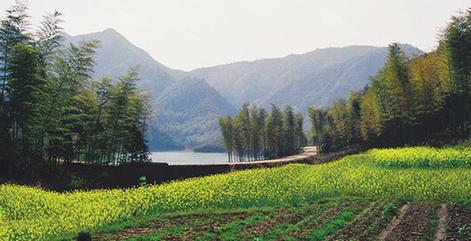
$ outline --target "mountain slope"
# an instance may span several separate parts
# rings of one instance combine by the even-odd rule
[[[218,120],[221,116],[236,113],[235,108],[223,97],[203,80],[195,78],[186,78],[179,81],[164,91],[156,101],[156,117],[152,128],[168,134],[173,137],[175,141],[189,147],[194,147],[198,145],[212,143],[220,143]]]
[[[114,78],[124,75],[132,66],[140,65],[139,75],[141,79],[139,83],[140,88],[151,93],[151,100],[156,114],[147,139],[151,150],[174,149],[179,149],[217,142],[219,136],[217,120],[220,116],[234,112],[234,107],[216,91],[202,80],[187,79],[179,81],[186,73],[182,71],[171,69],[154,60],[148,53],[134,45],[112,28],[100,32],[75,36],[66,35],[66,41],[76,43],[85,40],[100,40],[100,46],[96,53],[96,65],[94,69],[96,77],[109,76]]]
[[[140,85],[144,90],[149,90],[154,98],[157,98],[166,88],[175,83],[175,79],[173,73],[178,74],[178,70],[172,70],[153,59],[148,53],[134,45],[123,36],[113,29],[107,29],[100,32],[66,37],[67,40],[73,43],[77,43],[84,40],[100,40],[100,46],[96,52],[96,57],[95,76],[99,77],[103,76],[118,77],[126,74],[129,69],[134,66],[140,66]]]
[[[351,91],[363,88],[368,82],[370,76],[375,74],[384,63],[387,57],[387,47],[359,46],[351,46],[347,47],[319,49],[305,54],[291,55],[281,58],[265,59],[249,62],[243,62],[192,70],[188,75],[206,79],[206,81],[230,100],[235,106],[239,106],[246,102],[254,102],[266,106],[272,103],[280,105],[292,105],[304,112],[308,106],[313,105],[321,106],[330,104],[338,97],[345,96]],[[403,49],[410,55],[421,54],[421,51],[409,45],[403,45]]]
[[[148,138],[151,149],[179,149],[185,147],[220,144],[218,125],[218,118],[224,115],[235,113],[235,109],[247,102],[255,103],[267,107],[273,103],[281,106],[290,105],[302,112],[306,112],[307,108],[312,105],[323,106],[331,104],[336,98],[349,95],[350,91],[362,89],[369,81],[369,76],[374,75],[383,65],[387,57],[387,47],[355,46],[319,49],[303,54],[294,54],[281,58],[264,59],[248,62],[241,62],[198,69],[188,72],[172,69],[161,64],[152,58],[148,53],[134,45],[113,29],[108,29],[101,32],[75,36],[66,36],[67,40],[74,43],[84,40],[99,39],[101,47],[97,50],[95,72],[97,77],[106,76],[117,77],[123,75],[133,66],[140,65],[140,87],[151,93],[152,101],[156,115],[151,127]],[[407,54],[412,55],[422,54],[423,52],[405,43],[402,47]]]

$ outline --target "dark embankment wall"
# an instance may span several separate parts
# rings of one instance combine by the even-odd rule
[[[323,155],[299,158],[295,160],[277,162],[265,161],[243,163],[212,164],[202,165],[169,165],[166,163],[129,163],[117,165],[95,165],[76,163],[68,163],[63,165],[70,175],[85,179],[87,183],[86,188],[103,188],[126,187],[134,186],[139,184],[139,178],[145,175],[147,183],[162,183],[182,179],[225,173],[237,170],[260,168],[281,166],[292,163],[317,164],[335,160],[349,154],[357,153],[358,150],[350,150]]]

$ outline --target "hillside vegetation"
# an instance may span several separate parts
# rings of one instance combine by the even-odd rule
[[[436,49],[423,55],[410,58],[405,50],[398,44],[390,44],[386,64],[371,79],[365,90],[352,92],[347,99],[338,99],[330,107],[310,107],[309,114],[311,125],[310,138],[315,145],[326,151],[343,148],[349,145],[362,145],[372,147],[415,145],[426,143],[430,145],[449,143],[459,139],[464,140],[470,136],[471,118],[471,59],[469,58],[471,50],[471,8],[451,18],[445,29],[441,31]]]
[[[374,150],[361,154],[346,157],[336,162],[318,165],[290,165],[278,168],[250,170],[187,180],[161,185],[153,185],[127,189],[87,191],[78,191],[70,193],[56,193],[33,188],[11,185],[0,185],[0,239],[27,240],[43,240],[70,232],[77,232],[83,230],[91,230],[135,217],[169,213],[203,210],[208,211],[212,210],[295,205],[314,202],[320,198],[350,195],[366,198],[395,198],[418,201],[469,201],[471,190],[471,183],[462,180],[471,180],[471,170],[467,166],[471,161],[470,148],[447,148],[443,149],[421,148],[408,148],[406,149],[394,149]],[[431,168],[426,165],[413,165],[409,168],[402,165],[391,165],[398,168],[385,167],[376,164],[383,162],[391,164],[390,156],[403,152],[407,154],[401,156],[401,162],[416,163],[421,160],[438,160],[442,163],[455,162],[458,156],[462,165],[441,165],[441,168]]]
[[[332,104],[336,98],[346,96],[353,90],[361,90],[368,82],[368,77],[375,74],[387,60],[388,47],[359,46],[319,49],[303,54],[290,55],[286,57],[228,64],[198,69],[187,72],[172,69],[156,61],[146,52],[136,46],[115,30],[107,29],[100,32],[74,36],[66,36],[66,41],[78,44],[81,40],[100,40],[100,47],[96,51],[96,63],[94,70],[94,77],[106,76],[117,77],[125,74],[125,70],[137,65],[141,67],[139,72],[141,80],[138,85],[144,90],[149,91],[156,114],[149,131],[149,146],[152,150],[163,149],[181,149],[185,146],[190,148],[209,144],[222,146],[220,135],[216,131],[218,127],[216,119],[222,116],[235,114],[237,108],[248,101],[268,108],[272,103],[280,106],[291,105],[298,111],[305,113],[310,105],[323,106]],[[421,55],[423,51],[406,44],[400,45],[409,56]],[[195,94],[188,95],[188,89],[195,89]],[[199,78],[198,83],[193,78]]]

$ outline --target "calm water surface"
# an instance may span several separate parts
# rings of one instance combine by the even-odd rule
[[[190,151],[163,151],[161,152],[152,152],[151,154],[152,162],[165,162],[171,164],[200,164],[221,163],[227,163],[227,153],[201,153]]]

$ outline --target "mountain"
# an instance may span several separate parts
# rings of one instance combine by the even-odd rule
[[[66,40],[73,43],[78,43],[85,40],[100,40],[99,47],[96,52],[96,64],[94,69],[96,77],[109,76],[114,78],[125,75],[131,67],[140,66],[140,86],[144,89],[150,91],[153,97],[157,98],[164,90],[175,82],[174,74],[176,77],[180,71],[171,69],[153,59],[148,53],[134,45],[114,29],[107,29],[100,32],[74,36],[70,36],[66,35]]]
[[[156,115],[149,130],[148,143],[151,150],[167,150],[180,149],[219,142],[218,120],[220,116],[235,112],[235,108],[223,97],[203,80],[199,80],[188,78],[184,79],[185,72],[172,69],[154,60],[148,53],[134,45],[112,28],[99,32],[75,36],[65,35],[66,42],[76,43],[86,40],[98,40],[100,44],[96,52],[96,64],[94,69],[96,77],[109,76],[115,78],[124,75],[132,66],[140,65],[140,88],[151,93],[151,99]]]
[[[305,113],[310,105],[323,106],[331,104],[336,98],[346,96],[353,90],[362,89],[369,81],[369,76],[374,75],[383,65],[387,57],[387,47],[353,46],[319,49],[303,54],[294,54],[284,57],[234,63],[198,69],[186,72],[170,68],[153,59],[148,53],[134,45],[112,28],[100,32],[75,36],[66,36],[67,41],[77,43],[83,40],[99,39],[101,47],[96,51],[95,77],[107,76],[116,77],[124,75],[132,66],[140,65],[141,88],[151,93],[155,116],[150,129],[148,139],[151,150],[191,148],[208,145],[221,145],[218,123],[218,118],[224,115],[232,114],[244,103],[249,102],[268,107],[272,103],[280,106],[291,105],[297,110]],[[403,43],[402,48],[409,55],[424,54],[421,50]]]
[[[247,101],[267,106],[271,104],[276,104],[282,106],[291,105],[304,113],[310,105],[322,106],[329,105],[338,97],[346,96],[353,90],[358,90],[364,87],[369,81],[369,76],[374,75],[383,65],[387,57],[387,47],[359,46],[351,46],[347,47],[319,49],[305,54],[291,55],[281,58],[264,59],[250,62],[242,62],[212,67],[197,69],[188,73],[188,75],[206,79],[206,81],[230,100],[236,106],[240,106]],[[409,45],[402,45],[405,52],[410,55],[423,54],[421,51]]]
[[[167,133],[174,138],[176,142],[188,147],[193,147],[197,145],[212,143],[221,143],[218,123],[219,117],[230,114],[234,114],[236,110],[223,96],[209,85],[203,79],[191,78],[186,78],[179,81],[165,90],[156,101],[156,116],[153,126],[161,132]]]

